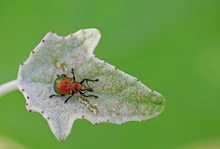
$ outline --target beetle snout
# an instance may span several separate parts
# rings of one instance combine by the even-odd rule
[[[91,88],[87,88],[88,91],[91,92],[94,90]]]

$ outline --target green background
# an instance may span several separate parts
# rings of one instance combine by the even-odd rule
[[[27,59],[30,53],[37,45],[48,31],[54,30],[59,36],[65,36],[82,28],[98,28],[102,33],[101,41],[95,51],[99,58],[138,78],[149,87],[161,93],[166,99],[166,106],[163,112],[157,117],[144,122],[129,122],[122,125],[103,123],[96,126],[85,120],[79,120],[75,121],[72,131],[65,142],[58,142],[52,133],[46,121],[40,114],[27,112],[23,96],[18,90],[0,98],[0,144],[10,140],[27,149],[44,149],[49,148],[58,149],[81,148],[100,149],[121,148],[132,149],[136,148],[167,149],[208,148],[214,147],[220,148],[220,24],[220,0],[132,0],[128,1],[122,0],[118,1],[86,0],[60,0],[16,1],[0,0],[0,65],[1,71],[0,84],[16,78],[19,64]]]

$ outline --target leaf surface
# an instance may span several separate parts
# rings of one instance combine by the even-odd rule
[[[95,125],[102,122],[108,122],[120,124],[130,121],[143,121],[154,117],[161,113],[165,105],[165,100],[163,96],[157,92],[150,89],[143,84],[136,78],[129,75],[121,71],[104,61],[98,59],[96,55],[93,54],[94,49],[97,45],[101,36],[100,32],[96,29],[85,29],[69,35],[65,37],[60,37],[51,31],[46,35],[35,49],[30,53],[30,57],[23,63],[20,66],[18,77],[19,83],[19,88],[26,98],[26,106],[29,112],[33,111],[41,113],[42,115],[48,122],[52,131],[58,140],[62,141],[66,139],[70,132],[74,121],[80,118],[85,118]],[[72,77],[71,70],[73,67],[76,78],[75,81],[80,82],[83,78],[96,79],[100,79],[96,82],[89,82],[90,87],[93,89],[93,92],[87,92],[86,95],[92,94],[97,96],[100,98],[88,97],[82,97],[79,93],[75,93],[73,97],[66,103],[63,102],[71,95],[49,98],[49,95],[56,94],[53,87],[54,81],[57,77],[57,74],[61,75],[65,73],[68,77]]]

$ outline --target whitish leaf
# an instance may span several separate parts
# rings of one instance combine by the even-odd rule
[[[121,71],[104,61],[98,59],[96,55],[92,54],[94,49],[98,43],[101,35],[97,29],[85,29],[64,37],[60,37],[51,31],[46,35],[35,49],[30,53],[30,57],[23,63],[21,63],[18,76],[19,88],[26,98],[26,106],[29,112],[34,111],[41,113],[42,115],[48,122],[52,131],[58,140],[63,141],[69,135],[73,122],[77,119],[84,118],[95,124],[102,122],[108,122],[120,124],[130,121],[143,121],[159,115],[165,106],[165,98],[160,94],[150,89],[144,85],[137,79]],[[87,95],[91,94],[99,97],[100,98],[88,97],[83,97],[77,92],[67,103],[63,103],[70,95],[49,98],[50,95],[55,94],[53,85],[58,73],[60,75],[65,74],[69,77],[72,77],[71,70],[73,67],[76,78],[76,82],[80,82],[83,78],[96,79],[100,80],[96,82],[88,82],[93,91],[85,93]]]

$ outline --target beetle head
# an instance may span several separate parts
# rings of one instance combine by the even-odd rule
[[[94,90],[91,88],[87,88],[88,91],[91,92]]]

